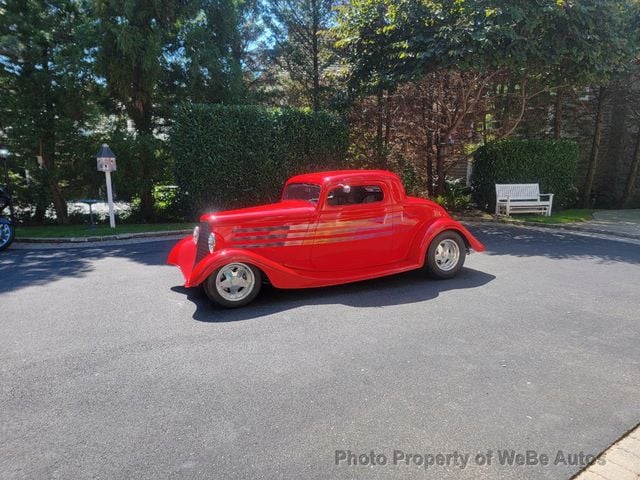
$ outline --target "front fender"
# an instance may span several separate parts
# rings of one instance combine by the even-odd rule
[[[196,246],[193,241],[193,237],[186,237],[179,241],[172,249],[169,254],[167,261],[168,264],[178,266],[185,280],[185,286],[189,286],[191,276],[194,265],[196,254]]]
[[[213,272],[224,265],[234,262],[239,262],[253,265],[263,271],[272,285],[278,288],[301,288],[308,287],[313,285],[313,280],[289,268],[260,255],[252,251],[239,249],[226,249],[209,255],[196,265],[191,275],[190,286],[195,286],[200,284],[206,280]]]
[[[481,252],[485,251],[484,245],[480,242],[461,224],[457,221],[449,217],[442,217],[424,226],[416,235],[412,249],[412,258],[417,258],[420,265],[424,264],[426,254],[430,244],[436,236],[445,231],[452,230],[460,234],[463,238],[468,247],[477,252]]]
[[[186,237],[177,244],[171,251],[168,257],[168,263],[179,267],[185,279],[185,287],[194,287],[200,285],[216,270],[222,266],[234,262],[240,262],[253,265],[262,270],[267,276],[270,282],[277,288],[302,288],[313,285],[313,280],[300,274],[293,270],[270,260],[252,251],[239,249],[223,249],[208,255],[195,265],[196,247],[191,237]]]

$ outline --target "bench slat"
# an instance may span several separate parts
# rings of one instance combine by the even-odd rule
[[[497,198],[504,198],[509,197],[513,200],[518,199],[529,200],[534,199],[538,200],[540,193],[538,184],[496,184],[496,190]]]

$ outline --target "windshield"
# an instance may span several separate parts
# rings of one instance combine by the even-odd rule
[[[302,200],[311,202],[315,204],[318,202],[320,193],[320,186],[316,184],[302,183],[292,183],[287,185],[283,193],[283,200]]]

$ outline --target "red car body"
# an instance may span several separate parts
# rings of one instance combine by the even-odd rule
[[[185,237],[171,251],[167,262],[180,267],[187,287],[197,287],[221,267],[233,262],[256,266],[274,287],[289,289],[326,286],[369,279],[420,268],[425,264],[425,255],[433,239],[444,231],[454,231],[463,238],[467,250],[484,251],[484,247],[466,228],[456,221],[439,205],[429,200],[407,196],[399,177],[391,172],[375,170],[342,170],[299,175],[287,180],[281,202],[253,207],[201,215],[198,238]],[[212,254],[207,245],[207,236],[214,234],[215,247]],[[306,200],[292,199],[302,191],[314,197]],[[352,201],[352,194],[360,196]]]

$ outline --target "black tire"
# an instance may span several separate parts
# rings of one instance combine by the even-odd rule
[[[10,246],[13,241],[15,237],[15,226],[12,224],[7,224],[1,223],[0,228],[4,231],[0,231],[0,252],[6,249]],[[4,229],[8,229],[8,237],[6,234],[6,230]]]
[[[429,246],[425,262],[425,266],[429,275],[436,279],[448,279],[457,275],[463,267],[466,256],[466,246],[464,241],[460,235],[454,231],[445,231],[435,237]],[[443,260],[443,256],[438,254],[438,247],[442,245],[445,252],[449,252],[449,255],[444,255],[445,259],[448,256],[450,260]]]
[[[260,270],[252,265],[239,262],[232,262],[219,268],[208,277],[203,284],[204,291],[210,300],[214,303],[225,308],[236,308],[241,307],[249,303],[257,297],[262,285],[262,275]],[[230,289],[226,294],[226,298],[220,292],[217,287],[218,277],[224,271],[231,274],[235,265],[240,269],[238,278],[246,280],[252,276],[250,287],[240,287],[236,292],[242,296],[236,300],[230,298],[233,294]],[[220,287],[223,291],[228,291],[221,284]],[[244,292],[243,288],[250,288]]]

